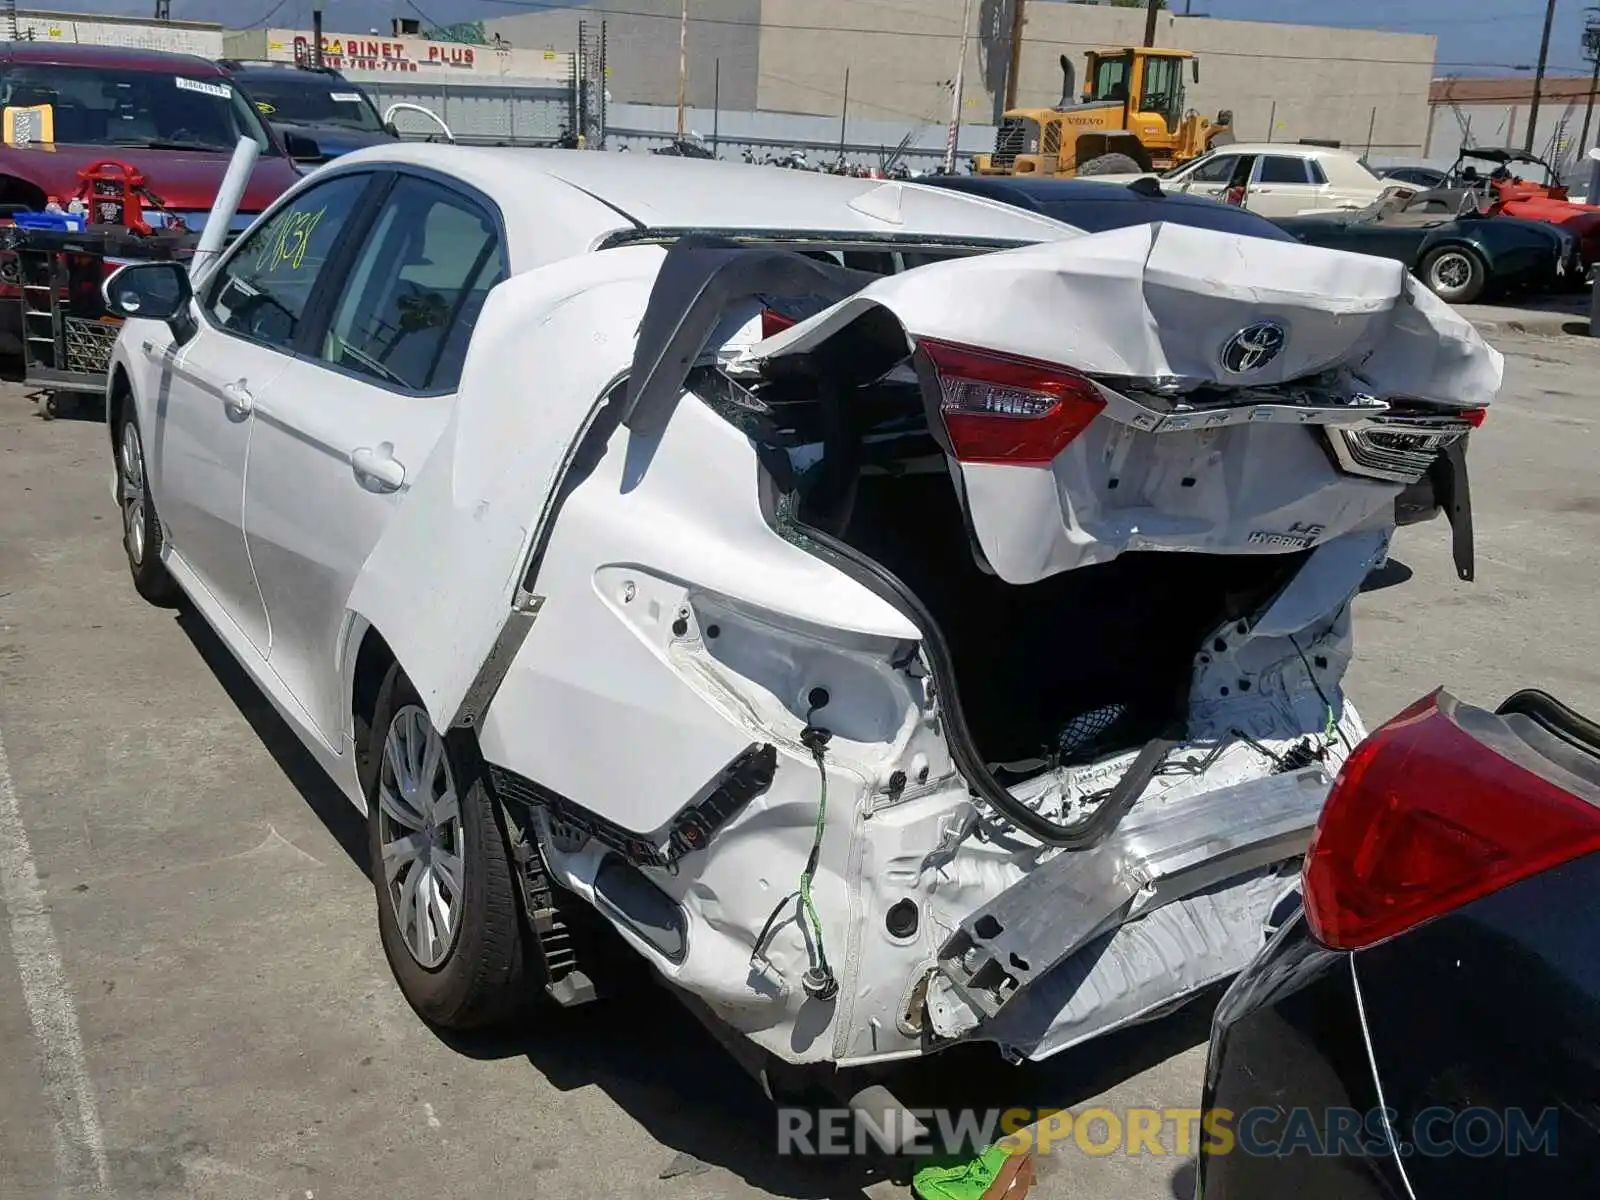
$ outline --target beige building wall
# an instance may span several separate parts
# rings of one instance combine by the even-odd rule
[[[17,26],[20,37],[43,43],[100,45],[187,54],[216,59],[223,54],[223,26],[206,22],[176,21],[160,25],[145,19],[18,8]]]
[[[1364,150],[1371,125],[1373,153],[1420,153],[1426,139],[1435,38],[1428,36],[1160,15],[1157,45],[1198,51],[1202,59],[1200,84],[1190,88],[1189,104],[1208,115],[1230,108],[1241,140],[1328,138]],[[916,6],[858,0],[762,0],[758,101],[763,110],[837,114],[843,101],[844,70],[850,69],[849,113],[866,118],[944,123],[950,112],[950,82],[956,73],[962,0],[917,0]],[[1070,55],[1081,87],[1084,54],[1088,49],[1134,45],[1143,40],[1144,15],[1141,10],[1032,0],[1027,4],[1018,103],[1049,106],[1061,98],[1060,54]],[[965,121],[988,123],[996,118],[1003,96],[1012,0],[974,0],[962,110]]]
[[[596,0],[582,7],[542,11],[485,22],[488,33],[503,37],[516,48],[549,46],[568,51],[576,48],[580,20],[597,30],[601,21],[606,25],[608,88],[615,103],[676,104],[679,58],[680,0]],[[761,0],[689,0],[690,24],[688,30],[686,104],[710,110],[716,100],[724,110],[754,110],[757,106],[757,68],[761,19]]]

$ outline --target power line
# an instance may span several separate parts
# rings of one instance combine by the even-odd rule
[[[248,29],[262,26],[284,7],[288,0],[277,0],[261,17],[247,25],[235,27],[241,29]]]

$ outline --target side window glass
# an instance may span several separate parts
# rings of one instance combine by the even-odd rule
[[[1321,165],[1314,159],[1306,159],[1305,164],[1311,183],[1318,185],[1324,185],[1328,183],[1328,179]]]
[[[317,278],[338,245],[340,235],[372,179],[371,174],[343,176],[305,191],[244,237],[208,289],[204,306],[220,327],[278,348],[288,349],[293,343]]]
[[[1308,178],[1305,166],[1305,160],[1286,156],[1271,155],[1262,157],[1258,163],[1258,182],[1265,184],[1305,184]]]
[[[1220,184],[1228,183],[1232,176],[1238,156],[1228,155],[1214,157],[1194,170],[1191,176],[1192,181],[1201,183]]]
[[[397,183],[377,217],[335,307],[322,350],[323,360],[391,386],[416,391],[451,391],[457,386],[473,327],[491,289],[507,277],[504,250],[495,224],[476,202],[431,181],[406,176]]]

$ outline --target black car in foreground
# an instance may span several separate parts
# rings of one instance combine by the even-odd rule
[[[1034,179],[1011,176],[933,176],[917,178],[916,183],[950,189],[1032,211],[1092,233],[1141,224],[1163,221],[1276,240],[1291,240],[1291,236],[1260,215],[1204,197],[1164,192],[1152,176],[1126,185],[1089,179]]]
[[[1579,241],[1555,224],[1500,215],[1490,216],[1471,209],[1459,216],[1438,212],[1420,195],[1386,197],[1361,210],[1279,218],[1274,223],[1302,242],[1322,247],[1380,256],[1403,262],[1432,291],[1450,303],[1469,303],[1499,292],[1518,290],[1544,291],[1582,286],[1585,274]]]
[[[1206,1079],[1197,1196],[1202,1200],[1460,1200],[1470,1197],[1571,1197],[1595,1195],[1600,1168],[1600,728],[1540,692],[1519,691],[1492,713],[1459,702],[1441,690],[1411,706],[1354,748],[1329,796],[1303,870],[1303,906],[1228,990],[1215,1016]]]

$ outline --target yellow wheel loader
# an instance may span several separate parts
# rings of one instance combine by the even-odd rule
[[[1088,53],[1085,86],[1078,103],[1072,102],[1075,80],[1072,62],[1062,54],[1063,89],[1061,102],[1054,109],[1019,109],[1007,111],[997,132],[994,154],[975,156],[976,172],[987,175],[1104,175],[1167,170],[1232,139],[1232,113],[1224,110],[1211,122],[1184,106],[1185,63],[1193,81],[1199,82],[1199,61],[1191,52],[1145,48],[1122,48]]]

